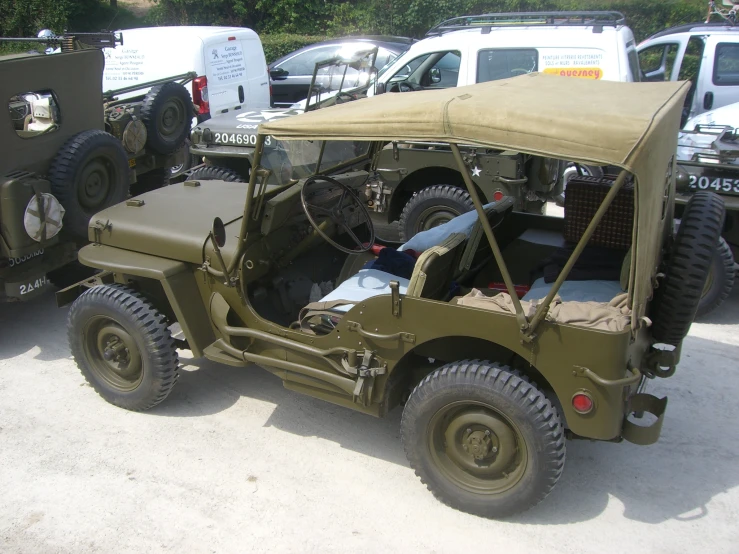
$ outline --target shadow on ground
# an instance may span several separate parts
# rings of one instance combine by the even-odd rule
[[[648,447],[638,447],[627,443],[617,444],[577,441],[568,443],[568,456],[564,474],[555,490],[542,504],[512,520],[517,523],[558,525],[587,521],[621,504],[625,518],[650,524],[673,520],[689,522],[709,515],[709,502],[739,484],[739,471],[736,464],[739,452],[735,422],[739,419],[739,376],[736,372],[738,347],[691,335],[685,342],[682,361],[674,378],[649,383],[656,396],[669,395],[670,401],[660,442]],[[279,379],[258,367],[232,368],[204,360],[191,360],[186,350],[182,355],[183,369],[180,380],[168,399],[149,413],[161,417],[199,417],[228,410],[238,401],[253,399],[275,405],[266,424],[296,435],[326,439],[353,451],[407,467],[399,435],[401,409],[395,409],[385,419],[377,419],[286,390]],[[6,360],[38,346],[38,359],[53,360],[69,357],[66,335],[66,310],[56,308],[50,295],[23,305],[5,305],[0,312],[0,360]],[[717,335],[731,332],[720,325],[736,319],[739,312],[739,295],[736,291],[713,319]]]

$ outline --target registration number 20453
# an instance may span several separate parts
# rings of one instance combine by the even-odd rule
[[[214,135],[214,139],[216,143],[237,145],[254,146],[256,145],[257,135],[253,134],[229,133],[224,133],[216,132]],[[267,146],[271,145],[272,138],[268,135],[265,139],[265,145]]]
[[[691,174],[689,184],[690,189],[695,190],[707,190],[726,193],[739,193],[739,179],[731,178],[726,178],[706,176],[699,176]]]

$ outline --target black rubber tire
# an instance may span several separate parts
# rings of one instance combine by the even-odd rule
[[[75,135],[64,144],[51,164],[48,177],[51,184],[51,191],[65,208],[64,227],[70,233],[78,237],[87,239],[90,218],[99,211],[123,201],[128,197],[129,187],[129,172],[128,157],[120,141],[111,135],[101,130],[88,130]]]
[[[147,145],[153,150],[161,154],[170,154],[182,147],[185,141],[189,137],[193,114],[193,107],[190,95],[183,85],[175,82],[169,82],[151,88],[144,98],[141,110],[141,116],[147,131]]]
[[[406,241],[422,230],[427,217],[435,213],[443,217],[444,212],[452,216],[462,214],[474,209],[474,205],[468,192],[460,187],[449,185],[434,185],[413,194],[402,210],[399,220],[399,231],[401,240]]]
[[[161,402],[168,396],[178,377],[179,363],[174,341],[168,328],[168,320],[147,299],[135,291],[122,285],[115,284],[94,287],[83,293],[71,306],[68,317],[68,337],[72,354],[84,377],[100,396],[112,404],[129,410],[138,411],[150,409]],[[94,353],[90,356],[88,339],[93,339],[86,333],[100,319],[109,321],[127,333],[135,344],[141,369],[140,381],[130,390],[126,390],[100,376],[99,371],[95,369]]]
[[[484,517],[506,517],[533,507],[550,493],[563,472],[566,452],[563,427],[558,411],[537,387],[508,367],[485,361],[467,360],[447,364],[425,377],[412,392],[403,412],[401,426],[402,441],[411,466],[435,497],[451,507]],[[435,420],[457,403],[471,403],[473,413],[480,411],[479,403],[491,406],[517,427],[517,452],[526,451],[523,470],[512,469],[511,473],[517,481],[506,490],[499,492],[474,492],[464,488],[447,476],[433,453],[436,449],[430,435]],[[493,464],[499,455],[508,455],[500,441],[501,450],[494,452]],[[455,419],[442,417],[450,430]],[[449,450],[446,433],[443,444]]]
[[[220,180],[230,182],[245,182],[243,178],[234,170],[227,168],[215,166],[207,166],[195,170],[190,177],[191,180]]]
[[[695,317],[718,244],[723,226],[725,211],[724,203],[721,197],[712,192],[698,191],[692,195],[686,206],[673,244],[664,264],[664,279],[656,291],[650,316],[653,322],[652,335],[658,342],[677,346],[687,334]]]
[[[170,177],[171,173],[169,168],[158,168],[137,176],[137,182],[130,186],[131,196],[136,196],[169,185]]]
[[[185,176],[188,170],[199,164],[198,157],[189,153],[191,144],[190,139],[186,139],[182,147],[185,151],[185,160],[183,164],[169,168],[170,178],[172,180],[178,179]]]
[[[726,299],[729,295],[734,285],[735,277],[735,261],[730,247],[724,238],[720,238],[718,244],[711,261],[711,265],[707,282],[707,290],[704,286],[703,294],[700,300],[696,315],[696,317],[703,317],[719,307]]]
[[[86,266],[75,260],[61,267],[47,273],[47,279],[60,290],[93,276],[97,270],[93,268]]]

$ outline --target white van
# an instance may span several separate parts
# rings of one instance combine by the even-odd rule
[[[123,44],[116,47],[104,49],[105,65],[102,90],[106,91],[195,71],[197,75],[189,88],[194,104],[199,107],[198,121],[202,121],[215,114],[270,107],[270,92],[267,66],[261,42],[257,34],[250,29],[235,27],[157,27],[122,30]],[[131,95],[141,94],[140,90]]]
[[[632,31],[625,23],[624,16],[617,12],[538,12],[522,13],[487,14],[454,18],[437,25],[427,33],[428,38],[415,43],[389,66],[384,67],[378,75],[376,93],[439,89],[507,78],[526,73],[539,72],[560,75],[564,77],[627,81],[640,81],[639,63]]]
[[[722,23],[714,24],[696,23],[683,25],[664,30],[650,37],[638,45],[640,62],[646,81],[688,80],[692,83],[685,105],[683,120],[695,117],[707,111],[719,108],[739,101],[739,27]]]

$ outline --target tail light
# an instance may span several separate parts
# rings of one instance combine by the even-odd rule
[[[575,411],[580,414],[585,414],[589,413],[593,410],[594,404],[593,400],[589,393],[582,391],[575,394],[572,398],[572,404]]]
[[[200,115],[209,113],[210,111],[208,96],[207,77],[205,76],[200,76],[192,80],[192,91],[193,103],[198,106]]]

